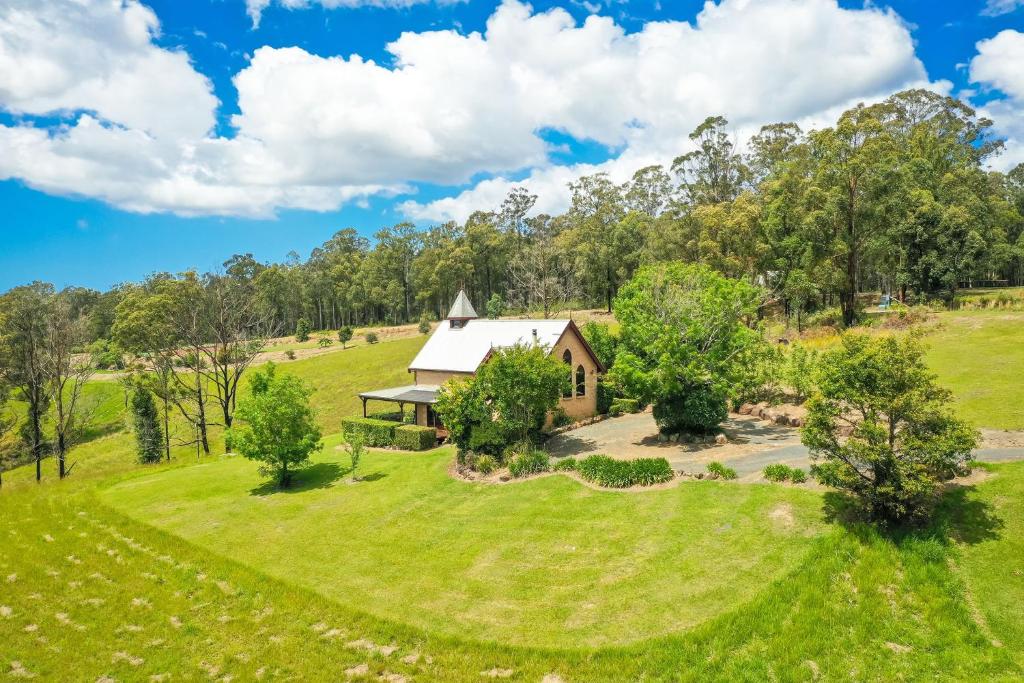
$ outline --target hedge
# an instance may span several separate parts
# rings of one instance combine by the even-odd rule
[[[609,414],[614,415],[619,415],[623,413],[637,413],[640,409],[640,405],[638,399],[624,398],[616,398],[611,403],[609,410]]]
[[[576,469],[583,478],[602,486],[612,488],[626,488],[636,485],[647,486],[672,480],[674,474],[667,460],[663,458],[643,458],[627,461],[614,459],[604,455],[592,455],[578,462]]]
[[[376,447],[387,447],[394,444],[395,428],[401,426],[399,422],[383,420],[373,418],[351,417],[342,419],[342,431],[347,441],[353,435],[361,435],[365,445]]]
[[[394,430],[394,446],[402,450],[418,451],[427,450],[434,447],[437,442],[437,434],[434,428],[410,424],[398,426]]]

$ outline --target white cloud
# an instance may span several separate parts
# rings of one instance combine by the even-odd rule
[[[970,62],[970,77],[973,82],[985,84],[1001,91],[1010,97],[1024,100],[1024,33],[1013,30],[1004,30],[992,38],[980,41],[975,45],[978,53]]]
[[[0,77],[0,107],[34,114],[59,109],[91,111],[60,127],[0,126],[0,178],[16,177],[46,192],[92,196],[129,210],[208,214],[268,215],[283,207],[329,210],[374,194],[399,195],[414,181],[460,186],[479,174],[528,175],[531,188],[542,195],[537,210],[554,211],[565,205],[565,183],[583,173],[606,170],[622,181],[638,166],[667,161],[688,147],[688,133],[709,114],[727,115],[740,138],[766,122],[796,120],[808,125],[829,123],[844,107],[907,87],[930,85],[905,23],[889,9],[841,10],[834,0],[726,0],[707,4],[694,22],[652,22],[630,35],[609,17],[591,16],[580,25],[563,9],[539,13],[515,0],[508,0],[492,14],[483,33],[436,31],[403,34],[386,48],[394,59],[383,65],[358,57],[320,57],[299,48],[260,48],[233,80],[239,96],[234,138],[208,135],[217,105],[207,80],[192,68],[185,54],[160,48],[151,41],[159,26],[153,13],[134,2],[67,0],[72,10],[28,2],[0,12]],[[404,203],[407,214],[424,218],[463,217],[474,208],[494,208],[512,183],[499,176],[455,197],[426,204]],[[621,156],[600,166],[554,166],[540,132],[547,128],[617,148]],[[82,59],[68,46],[93,45],[103,55]],[[152,64],[175,64],[173,85]],[[44,75],[24,78],[29,68]]]
[[[254,28],[259,25],[262,13],[265,9],[273,4],[278,4],[288,9],[304,9],[314,4],[319,4],[328,9],[343,8],[375,7],[384,8],[406,8],[411,6],[433,2],[440,4],[453,4],[469,0],[245,0],[247,11],[252,20]]]
[[[522,183],[491,179],[456,196],[424,204],[408,201],[401,206],[408,215],[424,219],[464,218],[474,209],[491,208],[500,203],[501,190],[523,183],[541,197],[553,193],[546,209],[539,200],[537,210],[561,210],[569,199],[563,181],[585,173],[606,171],[620,181],[646,163],[667,163],[691,144],[687,136],[708,114],[727,115],[740,141],[767,122],[796,120],[807,128],[829,124],[846,108],[861,100],[875,100],[907,87],[930,87],[946,92],[949,83],[929,84],[923,65],[916,57],[912,38],[904,22],[892,11],[870,8],[863,10],[841,10],[833,0],[811,0],[799,4],[788,0],[725,0],[720,4],[707,3],[695,22],[651,22],[638,33],[626,34],[608,18],[591,17],[580,27],[560,9],[534,16],[524,5],[507,3],[489,20],[485,43],[510,73],[501,90],[517,89],[535,123],[625,149],[621,157],[607,164],[569,169],[541,165]]]
[[[213,126],[216,103],[209,81],[191,67],[187,53],[157,48],[151,40],[160,28],[154,12],[136,2],[82,2],[74,0],[8,0],[0,6],[0,106],[18,114],[44,115],[69,110],[91,110],[101,117],[135,129],[168,136],[202,137]]]
[[[985,103],[981,108],[982,113],[993,119],[997,132],[1006,138],[1006,148],[1003,154],[995,160],[994,167],[1005,171],[1020,163],[1024,163],[1024,33],[1013,30],[1004,30],[992,38],[980,41],[976,44],[977,54],[970,62],[970,77],[973,82],[983,85],[987,91],[994,89],[1004,93],[1006,98],[998,98]]]
[[[1024,7],[1024,0],[987,0],[986,6],[981,13],[985,16],[998,16],[1010,13],[1021,7]]]

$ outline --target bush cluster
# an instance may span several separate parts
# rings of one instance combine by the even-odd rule
[[[394,421],[371,418],[351,417],[342,419],[342,430],[346,440],[355,435],[361,436],[364,444],[368,446],[379,447],[386,447],[394,445],[395,431],[402,423]]]
[[[575,468],[583,478],[604,487],[613,488],[626,488],[636,485],[647,486],[671,480],[674,475],[669,463],[663,458],[643,458],[627,461],[614,459],[604,455],[592,455],[576,463]]]
[[[794,483],[804,483],[807,479],[807,475],[801,468],[792,468],[784,464],[777,463],[771,464],[765,467],[763,472],[766,479],[774,482],[791,481]]]
[[[538,450],[528,450],[519,453],[511,457],[508,462],[510,474],[515,478],[519,478],[534,474],[548,471],[550,467],[550,458],[546,452]]]
[[[735,470],[724,465],[714,460],[713,462],[709,463],[706,468],[711,478],[719,478],[727,480],[732,480],[737,478],[737,474]]]
[[[569,457],[555,461],[551,469],[556,472],[569,471],[576,471],[578,463],[573,457]]]
[[[369,344],[375,344],[379,342],[378,335],[374,332],[367,332],[364,336],[365,341]]]
[[[608,415],[617,416],[626,413],[637,413],[640,409],[640,403],[637,399],[627,398],[616,398],[611,401],[608,411]]]
[[[403,424],[394,428],[394,446],[402,450],[418,451],[427,450],[434,447],[437,441],[436,430],[430,427],[421,426],[413,424]]]

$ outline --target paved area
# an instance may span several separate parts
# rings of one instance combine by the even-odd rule
[[[577,458],[599,453],[622,459],[645,457],[665,457],[674,469],[690,472],[703,472],[709,462],[718,461],[736,470],[740,479],[758,479],[766,465],[776,462],[809,470],[810,462],[808,450],[799,442],[799,430],[769,424],[759,419],[746,416],[731,415],[723,426],[730,443],[724,445],[659,442],[657,428],[651,413],[638,413],[609,419],[556,436],[548,442],[547,448],[553,457],[573,456]],[[1024,460],[1024,447],[984,448],[975,451],[975,457],[982,461]]]

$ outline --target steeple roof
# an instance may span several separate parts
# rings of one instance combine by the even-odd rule
[[[451,308],[447,317],[450,320],[466,320],[479,318],[477,314],[464,290],[460,290]]]

